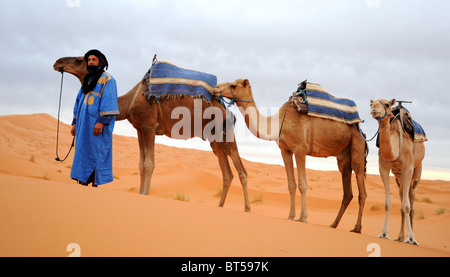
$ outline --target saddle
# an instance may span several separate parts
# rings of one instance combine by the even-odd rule
[[[395,106],[392,110],[393,117],[390,119],[392,124],[392,121],[397,117],[399,117],[401,121],[401,125],[403,126],[404,131],[408,133],[414,140],[414,127],[413,123],[412,118],[408,110],[403,107]],[[399,114],[402,108],[404,112],[402,113],[403,115]]]
[[[307,114],[308,112],[308,108],[306,95],[305,88],[306,90],[307,79],[299,84],[297,91],[293,92],[292,96],[290,96],[289,100],[293,106],[294,105],[297,108],[298,112],[302,114]]]

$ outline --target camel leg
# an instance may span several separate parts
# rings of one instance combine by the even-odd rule
[[[403,189],[402,206],[402,210],[405,216],[406,220],[406,225],[407,229],[406,234],[406,239],[404,242],[413,244],[418,245],[418,243],[415,239],[414,233],[413,233],[410,215],[411,208],[410,197],[410,193],[411,185],[413,174],[413,168],[406,168],[403,173],[402,176]]]
[[[362,225],[362,219],[365,203],[367,196],[365,185],[365,181],[366,157],[366,150],[367,144],[363,141],[362,141],[360,136],[356,133],[356,138],[352,138],[351,155],[352,162],[351,166],[356,176],[356,180],[359,194],[358,199],[359,206],[357,222],[355,226],[350,232],[361,233]]]
[[[396,241],[403,242],[405,239],[405,214],[402,207],[400,208],[401,220],[400,230],[398,235]],[[396,179],[395,179],[398,186],[400,199],[402,202],[403,196],[403,186],[400,179],[396,177]]]
[[[307,183],[306,178],[306,155],[300,155],[296,154],[295,157],[297,165],[298,181],[298,187],[301,194],[301,213],[299,218],[298,221],[303,222],[307,222],[307,216],[308,216],[306,204]]]
[[[413,225],[414,227],[413,222],[415,215],[415,196],[416,194],[418,181],[416,180],[412,180],[410,191],[410,195],[409,196],[411,208],[410,213],[410,215],[411,229],[414,230]]]
[[[365,179],[364,172],[358,172],[360,173],[356,173],[356,177],[359,194],[358,199],[359,206],[357,223],[356,223],[355,227],[350,232],[361,233],[362,227],[362,217],[364,209],[365,203],[367,197],[367,193],[365,187]]]
[[[422,168],[422,164],[421,164],[416,168],[414,169],[413,178],[411,186],[410,195],[411,211],[410,215],[411,225],[412,230],[414,230],[413,226],[413,221],[415,214],[415,207],[414,205],[415,201],[415,197],[418,185],[420,181],[421,177]]]
[[[288,181],[288,188],[290,196],[290,210],[288,219],[290,220],[294,220],[295,216],[295,203],[296,183],[294,173],[293,157],[293,153],[287,150],[281,150],[281,154],[284,162],[286,172]]]
[[[379,169],[380,175],[382,179],[384,185],[385,191],[385,198],[384,202],[385,210],[385,220],[380,235],[377,237],[382,238],[390,239],[389,234],[389,229],[388,225],[389,219],[389,214],[392,207],[392,204],[390,194],[389,173],[390,169],[381,164],[381,160],[380,162]]]
[[[353,198],[351,182],[351,176],[352,172],[351,163],[351,155],[347,154],[342,157],[337,157],[339,171],[340,171],[342,176],[343,196],[340,209],[336,218],[330,227],[335,228],[337,227],[346,209]]]
[[[243,164],[239,154],[237,146],[235,140],[232,142],[227,143],[230,147],[230,151],[229,156],[230,156],[237,171],[239,175],[240,181],[243,188],[245,205],[245,212],[250,212],[251,210],[250,203],[248,195],[247,180],[247,172]]]
[[[219,204],[219,207],[223,207],[227,196],[228,191],[230,187],[233,177],[233,175],[229,164],[227,155],[223,149],[221,147],[218,142],[214,141],[210,143],[210,145],[215,155],[216,155],[219,161],[219,165],[221,169],[223,178],[223,185],[221,197]]]
[[[142,161],[140,165],[141,183],[143,179],[145,181],[141,185],[140,189],[140,193],[145,195],[149,195],[152,175],[155,167],[154,145],[155,137],[155,128],[148,127],[144,127],[140,132],[140,137],[142,137],[141,142],[143,146],[143,154],[144,158],[143,163]]]
[[[142,194],[143,194],[145,181],[145,170],[144,165],[145,157],[144,144],[143,139],[144,141],[144,136],[141,130],[139,129],[135,129],[137,130],[139,146],[140,154],[140,161],[139,165],[140,179],[140,188],[139,193]]]

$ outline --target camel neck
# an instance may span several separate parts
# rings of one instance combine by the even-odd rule
[[[398,145],[398,138],[392,136],[391,128],[391,124],[389,119],[385,120],[382,120],[379,122],[380,126],[380,145],[379,150],[380,154],[385,160],[390,161],[394,161],[398,159],[399,155],[399,149],[394,149],[394,144]]]
[[[253,135],[261,139],[270,141],[274,141],[278,140],[279,136],[279,127],[280,123],[279,118],[279,111],[272,115],[268,116],[261,114],[257,107],[255,102],[245,102],[237,101],[237,105],[240,111],[244,117],[247,127]]]
[[[124,95],[118,97],[119,114],[120,115],[116,116],[116,121],[118,121],[126,119],[129,117],[131,109],[138,95],[138,90],[141,83],[140,81],[139,83],[134,86],[129,92]]]

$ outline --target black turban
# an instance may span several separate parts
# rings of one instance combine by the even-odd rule
[[[100,63],[100,66],[104,68],[108,69],[108,62],[105,55],[103,53],[96,49],[91,49],[93,50],[89,50],[84,56],[84,61],[85,59],[86,63],[88,62],[88,58],[90,55],[94,55],[95,56],[99,59]]]

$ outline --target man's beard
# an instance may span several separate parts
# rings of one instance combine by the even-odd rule
[[[100,65],[98,66],[89,66],[88,64],[87,69],[88,73],[90,74],[94,73],[98,70],[102,68],[101,67]]]
[[[82,91],[85,95],[86,94],[94,89],[97,84],[98,80],[101,76],[103,74],[104,70],[103,71],[104,66],[101,65],[97,66],[89,66],[88,64],[87,69],[88,73],[85,77],[82,84]]]

